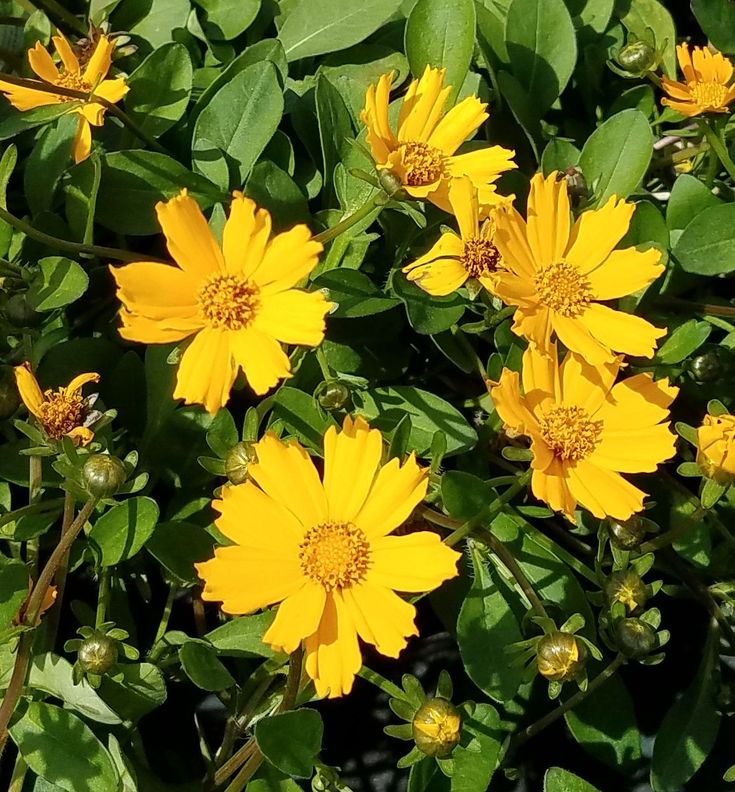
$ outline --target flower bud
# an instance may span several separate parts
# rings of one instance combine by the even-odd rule
[[[322,383],[316,394],[318,402],[323,409],[330,411],[341,409],[347,404],[350,398],[350,389],[342,380],[332,380],[327,382]]]
[[[637,517],[633,517],[625,522],[621,522],[611,518],[608,520],[607,527],[611,543],[616,547],[623,550],[632,550],[639,546],[644,540],[648,530],[647,522],[645,518]]]
[[[253,443],[248,441],[240,441],[230,448],[225,457],[225,472],[228,479],[231,483],[236,485],[244,483],[248,477],[248,468],[251,463],[257,462],[257,457]]]
[[[459,742],[461,734],[461,716],[456,707],[446,699],[439,697],[435,697],[426,700],[416,712],[412,721],[412,730],[414,742],[420,751],[429,756],[441,758],[449,756]]]
[[[656,648],[657,642],[655,631],[653,627],[640,619],[632,617],[618,621],[615,627],[615,635],[617,646],[620,652],[627,657],[636,658],[642,657],[648,654]]]
[[[125,482],[127,475],[124,464],[116,457],[105,454],[92,454],[85,462],[82,469],[82,481],[85,488],[90,495],[99,498],[110,497],[116,494]]]
[[[10,324],[20,328],[27,327],[34,327],[41,323],[42,319],[42,314],[36,312],[28,302],[25,294],[17,293],[11,296],[6,302],[4,310],[6,318]]]
[[[20,398],[12,368],[9,366],[2,366],[0,369],[0,419],[4,419],[9,417],[15,413],[20,404]]]
[[[390,170],[386,169],[381,169],[379,172],[379,181],[383,189],[388,196],[399,200],[405,196],[401,179],[394,173]]]
[[[118,647],[116,641],[103,633],[95,633],[88,638],[84,640],[78,650],[78,662],[84,672],[102,676],[114,666],[118,658]]]
[[[649,44],[643,41],[636,41],[625,46],[618,54],[617,60],[621,68],[625,71],[631,74],[641,74],[656,68],[658,61],[656,50]]]
[[[630,613],[644,606],[648,598],[646,587],[639,575],[632,571],[633,570],[613,572],[604,583],[604,593],[610,603],[621,602]]]
[[[556,631],[544,636],[539,642],[537,649],[537,666],[540,674],[551,681],[563,682],[573,679],[581,670],[584,664],[585,653],[582,645],[573,634]]]
[[[721,359],[718,347],[714,347],[688,360],[687,367],[694,380],[700,383],[712,382],[718,379],[721,373],[722,369]]]

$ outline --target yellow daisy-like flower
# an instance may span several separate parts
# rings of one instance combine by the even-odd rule
[[[556,171],[547,178],[538,173],[532,178],[526,221],[513,207],[497,213],[495,242],[502,255],[507,272],[498,273],[495,278],[495,293],[507,304],[517,306],[513,330],[546,352],[554,333],[570,349],[584,356],[591,364],[599,365],[612,360],[615,352],[644,357],[652,357],[658,339],[666,333],[640,317],[614,310],[601,302],[632,294],[653,282],[664,270],[658,250],[639,251],[635,248],[614,249],[628,230],[635,206],[614,196],[600,209],[583,213],[572,226],[567,184]]]
[[[690,52],[688,45],[682,44],[677,47],[677,57],[685,82],[674,81],[666,77],[662,77],[662,86],[668,95],[662,99],[662,104],[666,105],[686,116],[691,117],[709,112],[726,113],[729,105],[735,98],[735,85],[730,85],[733,74],[733,63],[719,52],[712,53],[708,48],[696,47]]]
[[[194,336],[181,358],[174,395],[189,404],[202,404],[212,414],[226,404],[232,386],[240,368],[255,394],[264,394],[281,380],[291,376],[291,365],[281,343],[317,347],[324,338],[325,316],[332,305],[321,292],[310,293],[294,287],[316,267],[322,248],[305,224],[271,237],[271,215],[240,193],[235,191],[223,234],[222,247],[217,243],[197,202],[183,190],[179,196],[156,205],[158,219],[176,266],[152,262],[139,262],[111,269],[123,307],[121,335],[128,340],[150,343],[176,342]]]
[[[718,416],[706,415],[701,426],[697,430],[697,443],[698,447],[697,462],[708,477],[723,483],[729,483],[735,480],[735,416],[728,414],[723,414]]]
[[[291,654],[304,640],[307,672],[320,696],[336,697],[348,693],[362,662],[357,636],[388,657],[397,657],[411,635],[416,635],[415,608],[394,592],[428,592],[457,574],[458,553],[445,546],[434,532],[418,532],[400,536],[388,536],[409,517],[427,491],[427,472],[418,466],[412,454],[402,466],[396,458],[381,466],[382,436],[361,418],[346,418],[341,432],[332,426],[324,436],[324,472],[322,481],[308,453],[296,442],[285,443],[269,432],[255,447],[258,462],[249,467],[250,480],[240,485],[226,487],[214,507],[221,513],[215,524],[235,545],[217,548],[213,559],[196,566],[205,583],[203,598],[221,602],[224,613],[245,614],[280,602],[276,618],[262,639],[274,648]]]
[[[512,160],[514,152],[496,145],[459,155],[455,154],[461,144],[474,133],[487,118],[486,105],[475,96],[468,97],[444,114],[444,107],[452,86],[444,86],[445,70],[427,66],[421,78],[412,82],[403,100],[399,116],[397,135],[392,131],[389,120],[389,102],[393,73],[381,76],[377,84],[369,86],[361,119],[367,128],[367,140],[378,169],[391,171],[397,176],[406,192],[414,198],[430,201],[445,211],[450,211],[448,189],[451,178],[467,175],[478,190],[480,203],[484,208],[497,203],[503,198],[496,193],[494,183],[502,173],[516,167]]]
[[[65,88],[86,92],[90,92],[112,103],[117,103],[127,94],[128,87],[124,78],[105,79],[110,68],[114,44],[104,35],[100,36],[95,48],[83,68],[66,38],[61,33],[51,39],[61,60],[62,70],[57,67],[48,51],[38,42],[27,53],[32,71],[44,82]],[[96,102],[81,103],[81,100],[28,87],[16,85],[0,80],[0,89],[16,109],[23,111],[58,103],[76,103],[70,111],[79,114],[78,127],[73,146],[73,154],[76,164],[89,157],[92,142],[91,125],[100,126],[104,123],[105,106]]]
[[[467,177],[460,177],[451,181],[448,192],[450,207],[457,220],[460,232],[459,236],[453,232],[444,233],[439,240],[427,253],[402,269],[407,274],[408,280],[416,282],[424,291],[436,296],[448,295],[458,289],[470,278],[476,278],[487,291],[493,291],[493,275],[502,265],[502,258],[494,242],[495,224],[493,215],[480,225],[480,208],[475,187]]]
[[[624,521],[643,508],[644,493],[626,480],[620,473],[654,472],[657,465],[675,454],[675,437],[668,427],[669,406],[679,391],[666,380],[654,381],[650,374],[638,374],[614,384],[623,358],[600,367],[591,366],[582,356],[568,352],[562,364],[558,364],[556,345],[551,343],[549,356],[530,346],[523,355],[522,379],[518,373],[504,370],[498,384],[491,387],[490,392],[498,413],[508,428],[531,438],[532,464],[532,490],[535,496],[571,519],[578,503],[598,518],[611,517]]]
[[[97,373],[86,373],[75,376],[68,385],[55,390],[49,389],[42,391],[31,369],[28,362],[14,368],[15,377],[20,396],[27,409],[35,418],[50,439],[59,440],[66,436],[70,437],[76,445],[88,445],[95,436],[87,424],[92,415],[89,402],[82,397],[81,390],[84,385],[91,382],[98,382],[100,378]]]

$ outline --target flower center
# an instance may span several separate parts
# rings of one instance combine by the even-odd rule
[[[44,392],[44,400],[39,408],[40,416],[40,421],[47,435],[52,439],[60,439],[74,429],[82,425],[84,414],[84,401],[81,395],[77,392],[69,394],[63,389],[57,390],[48,390]]]
[[[442,177],[444,169],[444,156],[439,150],[430,146],[424,142],[415,142],[411,141],[402,144],[403,154],[403,164],[406,171],[406,182],[408,186],[423,186],[434,183]]]
[[[579,315],[592,299],[591,285],[575,266],[564,262],[559,262],[546,267],[535,276],[535,285],[539,301],[547,307],[567,317]]]
[[[60,73],[59,78],[55,80],[55,84],[61,87],[88,93],[92,90],[91,84],[84,80],[80,73],[71,73],[64,70]],[[80,101],[71,97],[63,96],[58,96],[58,102]]]
[[[303,573],[314,581],[321,584],[327,590],[348,588],[364,580],[370,561],[370,545],[364,533],[351,523],[326,523],[315,526],[308,530],[300,546],[299,556]]]
[[[694,82],[689,86],[693,97],[696,104],[704,108],[708,107],[719,108],[724,106],[728,88],[720,83],[712,81]]]
[[[239,330],[251,324],[260,305],[260,292],[256,285],[233,274],[216,274],[207,280],[198,292],[197,299],[202,317],[213,327],[218,328],[223,327],[229,330]]]
[[[495,245],[489,239],[478,237],[474,237],[464,242],[464,252],[462,258],[462,262],[464,267],[470,276],[477,278],[489,275],[498,269],[501,256]]]
[[[586,458],[593,452],[599,438],[602,428],[602,421],[593,421],[586,410],[579,407],[558,406],[551,409],[539,422],[542,436],[544,440],[558,458],[563,460],[576,461]]]

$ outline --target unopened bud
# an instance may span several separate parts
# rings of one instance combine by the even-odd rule
[[[573,679],[582,669],[585,659],[585,653],[581,644],[574,635],[556,630],[540,639],[537,649],[537,663],[539,674],[552,681],[564,682]]]
[[[648,531],[649,523],[645,518],[637,517],[633,517],[625,522],[609,519],[607,526],[611,543],[620,549],[625,550],[632,550],[639,546],[644,540]]]
[[[257,457],[253,443],[248,441],[240,441],[229,450],[225,458],[225,472],[230,482],[235,485],[244,483],[248,477],[248,469],[250,464],[257,461]]]
[[[82,469],[82,479],[84,487],[90,495],[100,498],[110,497],[119,492],[127,477],[125,466],[118,458],[107,454],[93,454],[87,458]]]
[[[655,649],[657,642],[655,631],[651,625],[638,618],[625,618],[616,623],[615,636],[617,645],[620,652],[627,657],[636,658],[645,656]]]
[[[614,572],[610,575],[604,585],[604,591],[609,603],[620,602],[625,606],[628,612],[632,612],[644,606],[648,598],[646,587],[642,580],[635,572],[630,570]]]
[[[427,700],[419,708],[414,716],[412,723],[412,730],[414,742],[421,752],[429,756],[441,758],[449,756],[459,742],[461,734],[461,719],[459,711],[452,703],[442,697],[435,697]]]
[[[401,179],[393,171],[386,169],[379,170],[379,181],[383,189],[388,196],[399,200],[405,196]]]
[[[115,640],[102,633],[95,633],[83,641],[78,651],[78,662],[84,672],[102,676],[116,664],[118,657],[118,646]]]
[[[631,74],[641,74],[656,68],[658,61],[656,50],[650,45],[643,41],[636,41],[625,46],[618,54],[617,60],[621,68],[625,71]]]
[[[332,381],[323,382],[318,389],[316,395],[318,402],[323,409],[330,411],[341,409],[347,404],[350,398],[350,390],[348,386],[340,380],[330,380]]]

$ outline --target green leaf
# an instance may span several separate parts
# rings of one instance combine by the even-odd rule
[[[212,146],[224,154],[229,166],[229,180],[234,186],[241,187],[245,182],[253,166],[278,127],[284,109],[283,96],[276,68],[271,61],[263,61],[250,66],[236,75],[215,94],[208,105],[201,112],[194,127],[192,156],[194,169],[215,181],[219,175],[210,164]],[[206,141],[211,143],[207,148],[197,147],[197,142]],[[230,185],[218,181],[223,190]]]
[[[244,190],[245,194],[256,202],[259,206],[268,210],[272,216],[274,232],[286,230],[299,223],[304,223],[311,220],[307,201],[303,193],[291,176],[271,161],[259,161],[253,168]]]
[[[109,754],[88,726],[74,714],[58,707],[41,702],[31,702],[22,717],[9,728],[10,735],[30,769],[45,780],[68,792],[110,792],[117,789],[118,777]]]
[[[548,175],[554,171],[558,171],[562,172],[568,168],[576,166],[579,163],[580,151],[572,142],[559,138],[554,138],[548,143],[543,152],[541,160],[541,168],[544,175]]]
[[[331,315],[337,318],[352,318],[368,316],[380,313],[396,306],[399,302],[396,298],[385,296],[367,275],[357,270],[341,268],[325,272],[314,280],[313,285],[315,289],[328,289],[328,298],[338,306]]]
[[[235,685],[235,681],[227,669],[217,657],[214,649],[196,641],[189,641],[181,646],[179,650],[179,657],[183,669],[191,681],[199,688],[210,691],[217,691],[229,689]]]
[[[29,304],[37,311],[49,311],[60,308],[72,303],[78,299],[86,292],[89,282],[87,274],[81,266],[72,260],[59,256],[45,257],[39,261],[39,271],[30,286],[27,296]]]
[[[163,565],[177,580],[186,585],[194,585],[200,580],[193,565],[211,558],[214,539],[205,529],[198,525],[189,522],[177,520],[158,524],[145,546],[147,551]]]
[[[615,0],[566,0],[566,4],[572,16],[580,38],[593,39],[605,33],[611,18],[615,4]]]
[[[189,103],[192,87],[193,69],[189,52],[183,44],[173,42],[164,45],[150,54],[130,76],[128,80],[129,91],[125,99],[126,111],[139,127],[154,138],[159,137],[181,118]]]
[[[56,189],[63,174],[72,164],[72,147],[78,126],[78,116],[73,113],[61,117],[42,132],[25,164],[24,179],[25,194],[30,208],[34,215],[51,209]]]
[[[124,0],[112,16],[111,22],[113,30],[124,30],[147,41],[152,48],[156,48],[172,40],[174,32],[178,29],[186,28],[187,19],[191,10],[189,0]]]
[[[563,0],[513,0],[508,10],[505,33],[507,49],[513,74],[531,98],[539,115],[546,111],[560,95],[566,86],[573,72],[577,57],[577,47],[574,26]]]
[[[614,195],[624,199],[635,190],[647,171],[653,153],[653,137],[650,126],[645,116],[638,110],[631,109],[622,111],[605,121],[586,141],[580,157],[580,165],[587,182],[595,196],[595,203],[598,207]]]
[[[248,783],[246,792],[302,792],[302,787],[293,780],[265,761],[258,771],[256,778]]]
[[[333,203],[335,168],[346,156],[350,147],[349,141],[355,137],[349,110],[337,89],[324,74],[318,74],[315,92],[315,104],[323,162],[324,183],[328,188],[325,200],[327,204]]]
[[[51,123],[70,112],[70,104],[62,103],[39,107],[23,112],[18,111],[10,105],[4,103],[0,110],[0,141],[8,139],[33,128]]]
[[[163,673],[152,663],[125,663],[120,667],[114,678],[103,676],[100,689],[101,695],[125,720],[136,721],[165,702],[167,694]]]
[[[389,20],[400,8],[403,0],[296,0],[288,6],[280,27],[279,36],[289,62],[316,55],[337,51],[360,43]]]
[[[303,708],[295,711],[278,714],[259,720],[255,727],[255,736],[259,748],[267,760],[277,768],[288,775],[306,779],[311,776],[315,760],[321,748],[323,732],[323,726],[320,714],[313,709]]]
[[[688,174],[681,174],[675,180],[667,206],[666,213],[666,222],[670,230],[684,229],[696,216],[709,207],[721,205],[721,201],[697,178]]]
[[[650,40],[650,30],[654,35],[656,49],[663,52],[663,64],[666,75],[671,78],[676,78],[676,56],[675,52],[676,38],[676,31],[672,17],[663,4],[655,0],[628,0],[623,6],[625,12],[621,17],[621,21],[626,28],[638,38],[653,44]]]
[[[451,792],[486,792],[497,766],[501,745],[505,735],[501,728],[499,715],[496,709],[489,704],[481,703],[475,705],[471,715],[465,718],[463,724],[463,732],[472,736],[467,745],[460,745],[452,752],[453,772],[451,780]]]
[[[444,507],[452,518],[462,521],[472,518],[489,505],[497,496],[493,488],[484,481],[476,476],[462,471],[448,471],[441,477],[441,496]]]
[[[68,707],[90,719],[103,724],[113,725],[121,723],[121,719],[101,698],[84,678],[76,685],[73,679],[72,666],[67,660],[48,651],[34,657],[29,673],[28,682],[29,687],[60,699]]]
[[[408,281],[402,273],[396,271],[391,281],[392,290],[404,302],[410,324],[417,333],[429,335],[442,332],[458,322],[465,310],[465,304],[461,297],[457,294],[440,297],[429,295],[413,282]]]
[[[629,772],[633,770],[641,757],[641,736],[637,725],[633,701],[627,688],[619,676],[613,676],[589,697],[581,702],[565,715],[566,722],[573,736],[592,756],[611,767]]]
[[[98,199],[96,220],[110,230],[123,234],[144,235],[160,233],[155,212],[155,204],[178,195],[182,188],[186,188],[205,210],[217,202],[229,200],[229,196],[223,193],[213,184],[203,177],[193,173],[175,160],[163,154],[142,150],[125,150],[103,156],[103,172]]]
[[[465,670],[472,681],[493,700],[504,702],[514,697],[522,681],[523,672],[520,667],[510,665],[506,651],[508,646],[523,639],[518,620],[510,604],[513,598],[520,604],[518,595],[513,592],[494,567],[488,565],[473,546],[471,554],[473,573],[472,584],[461,607],[457,622],[457,640]]]
[[[229,40],[237,37],[249,27],[255,19],[260,8],[261,0],[194,0],[206,13],[206,19],[202,26],[209,38]]]
[[[408,18],[405,30],[405,50],[412,73],[417,78],[421,77],[426,66],[446,69],[445,86],[452,86],[449,103],[455,101],[469,69],[474,49],[476,20],[474,0],[454,0],[450,3],[440,0],[418,0]]]
[[[396,387],[381,387],[353,393],[353,400],[360,403],[360,411],[375,426],[389,433],[396,428],[406,413],[411,416],[411,430],[408,447],[421,457],[429,455],[435,431],[442,431],[447,439],[447,457],[471,449],[477,441],[477,434],[462,415],[450,404],[436,395],[424,390],[407,386]]]
[[[322,414],[310,395],[291,387],[281,387],[275,395],[272,414],[274,418],[280,419],[288,430],[292,434],[301,442],[320,452],[323,444],[322,439],[325,431],[333,422]]]
[[[221,655],[237,657],[273,657],[276,653],[268,646],[262,642],[262,637],[273,621],[276,613],[269,611],[263,613],[235,618],[208,633],[204,637]]]
[[[102,566],[111,566],[126,560],[136,554],[151,536],[158,520],[159,510],[155,501],[147,497],[133,497],[112,508],[96,521],[89,535],[89,540],[96,545],[100,552]]]
[[[730,0],[691,0],[691,8],[700,26],[714,47],[725,53],[735,53],[735,4]]]
[[[544,779],[544,792],[600,792],[596,788],[576,775],[566,770],[556,767],[552,767],[546,773]]]
[[[686,226],[673,249],[673,254],[684,271],[705,276],[711,276],[729,273],[735,270],[735,258],[732,253],[735,242],[735,204],[724,204],[710,207],[701,212]]]
[[[688,357],[706,341],[712,330],[712,325],[707,322],[691,319],[675,329],[657,351],[655,358],[660,364],[669,365],[681,362]]]
[[[721,714],[716,703],[716,696],[719,688],[718,657],[719,631],[711,630],[704,648],[701,662],[690,686],[666,714],[656,736],[651,763],[650,781],[654,792],[675,792],[683,787],[701,766],[714,746],[720,726]]]
[[[2,595],[0,599],[0,633],[9,628],[13,620],[29,594],[29,586],[30,580],[27,567],[19,560],[13,560],[0,555],[0,591]],[[5,449],[6,453],[10,453],[6,445]]]

